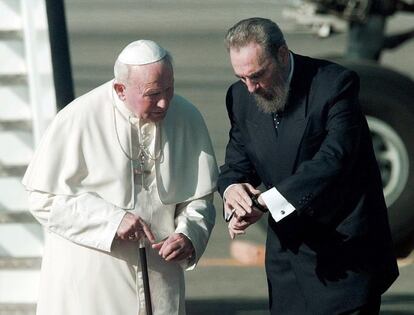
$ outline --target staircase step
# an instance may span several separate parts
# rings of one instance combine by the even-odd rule
[[[3,269],[12,270],[40,270],[42,257],[0,257],[0,270],[5,270]]]
[[[21,223],[35,223],[37,222],[30,212],[26,211],[7,212],[3,211],[0,210],[0,224]]]
[[[19,85],[17,86],[0,86],[0,97],[2,104],[0,107],[0,120],[11,121],[30,120],[32,115],[31,114],[30,106],[29,102],[28,87]]]
[[[22,30],[8,29],[0,29],[0,40],[4,40],[17,39],[21,40],[23,39],[23,35],[21,31]]]
[[[0,117],[0,129],[2,132],[6,130],[17,130],[32,131],[32,121],[23,119],[17,120],[2,120]]]
[[[38,223],[34,218],[29,211],[24,209],[28,209],[28,203],[27,194],[24,187],[21,183],[21,177],[9,176],[4,177],[0,177],[0,191],[4,192],[0,196],[0,223]]]
[[[37,298],[38,294],[40,270],[8,270],[4,269],[0,271],[0,305],[6,305],[13,306],[17,307],[17,304],[32,304],[36,303]],[[10,290],[12,286],[14,289]]]
[[[0,164],[0,176],[5,177],[10,177],[10,176],[14,177],[18,177],[22,178],[25,173],[27,166],[26,165],[20,166],[5,166]]]
[[[22,20],[20,16],[21,9],[20,5],[20,1],[12,0],[2,0],[0,3],[0,30],[22,30]]]
[[[21,85],[26,85],[27,83],[27,77],[25,73],[23,72],[21,73],[11,73],[13,74],[8,73],[4,74],[5,73],[0,73],[0,85],[6,86]]]
[[[0,222],[2,215],[6,215],[10,212],[14,212],[18,213],[17,216],[23,216],[22,219],[25,215],[30,215],[29,211],[21,211],[27,209],[28,209],[28,195],[25,188],[21,182],[21,178],[13,176],[8,176],[6,177],[0,177],[0,190],[3,194],[0,194]],[[27,220],[23,220],[23,222],[27,222]]]
[[[0,256],[5,257],[42,257],[44,237],[42,227],[37,223],[8,223],[6,224],[0,224]]]
[[[28,165],[32,157],[33,153],[33,137],[32,133],[28,131],[16,130],[8,130],[0,133],[0,164],[5,166],[14,167]]]
[[[26,71],[26,65],[24,44],[22,40],[8,40],[6,41],[0,41],[0,55],[3,60],[7,60],[7,62],[0,62],[0,73],[4,74],[25,73]]]
[[[0,304],[0,315],[35,315],[36,309],[36,304],[26,303],[24,304]]]

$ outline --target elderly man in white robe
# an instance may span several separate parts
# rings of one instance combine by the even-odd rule
[[[185,314],[183,269],[192,269],[203,254],[215,221],[213,194],[216,188],[217,166],[207,128],[198,110],[188,101],[174,93],[173,69],[170,54],[153,41],[141,40],[128,44],[119,55],[114,68],[115,78],[75,100],[58,113],[46,132],[22,181],[29,192],[30,211],[45,228],[46,236],[41,275],[41,285],[37,308],[37,315],[136,315],[146,313],[141,267],[138,254],[138,240],[146,245],[153,314]]]

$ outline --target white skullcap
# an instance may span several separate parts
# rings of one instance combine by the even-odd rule
[[[139,40],[131,43],[126,46],[118,56],[118,61],[124,64],[131,65],[143,65],[153,63],[158,61],[164,58],[167,54],[166,50],[153,41],[149,40]]]

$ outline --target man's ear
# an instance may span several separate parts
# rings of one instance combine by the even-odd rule
[[[279,47],[278,52],[278,62],[284,64],[282,65],[286,65],[288,64],[289,56],[289,50],[287,46],[285,45],[283,45]]]
[[[125,91],[125,85],[124,85],[120,83],[114,83],[113,87],[115,91],[118,96],[118,97],[121,101],[125,101],[126,100]]]

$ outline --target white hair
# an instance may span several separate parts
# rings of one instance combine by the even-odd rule
[[[127,83],[130,76],[130,74],[135,67],[140,67],[143,65],[132,65],[123,63],[117,59],[114,65],[114,72],[115,82],[118,83],[123,83],[123,84]],[[161,59],[153,63],[163,63],[169,65],[172,69],[173,67],[173,59],[170,53],[167,51],[165,56]]]

